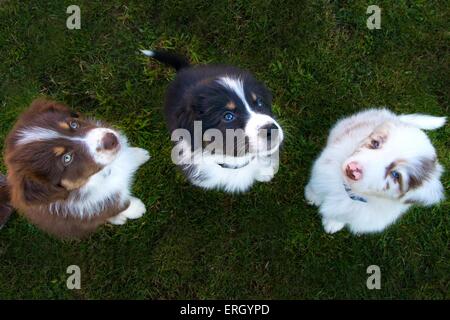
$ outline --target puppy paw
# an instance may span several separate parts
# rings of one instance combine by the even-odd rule
[[[271,181],[274,176],[275,175],[260,175],[256,177],[256,180],[260,182],[267,182]]]
[[[320,206],[321,202],[318,196],[313,192],[311,187],[309,186],[311,185],[307,185],[305,189],[305,199],[306,199],[308,204],[311,205]]]
[[[256,177],[256,180],[260,182],[267,182],[273,179],[274,175],[274,173],[273,169],[269,167],[270,168],[263,168],[261,169]]]
[[[324,228],[326,233],[332,234],[337,232],[344,228],[345,224],[341,222],[334,220],[327,219],[323,219],[322,222]]]
[[[140,148],[132,148],[134,152],[134,155],[135,159],[139,165],[141,165],[145,163],[150,159],[150,155],[148,151],[144,149]]]
[[[121,213],[117,215],[108,219],[108,222],[114,225],[122,225],[126,223],[127,219],[127,217]]]
[[[132,197],[130,200],[130,204],[128,208],[124,211],[121,214],[125,216],[126,218],[131,219],[137,219],[141,217],[145,214],[146,210],[146,208],[144,204],[140,199]]]

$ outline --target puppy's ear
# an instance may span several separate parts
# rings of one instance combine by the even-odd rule
[[[66,199],[70,192],[63,187],[58,185],[54,185],[48,182],[42,181],[37,178],[28,176],[23,179],[22,186],[24,200],[29,204],[48,204],[55,201],[62,200]]]
[[[13,209],[10,205],[4,204],[0,204],[0,229],[6,224],[12,214],[13,210]]]
[[[407,204],[416,204],[424,206],[430,206],[438,203],[444,199],[444,189],[442,184],[440,181],[440,177],[443,171],[442,165],[437,164],[436,173],[431,176],[428,180],[424,181],[420,187],[407,192],[403,198],[403,202]]]
[[[432,130],[437,129],[443,126],[444,125],[446,121],[446,117],[438,117],[420,114],[410,114],[406,115],[400,115],[399,117],[401,121],[408,124],[416,127],[420,129],[428,130]]]
[[[183,107],[178,110],[176,115],[177,117],[177,124],[178,128],[188,129],[186,130],[192,131],[194,127],[194,122],[197,118],[197,110],[198,108],[196,99],[189,99],[185,104]]]
[[[27,111],[26,113],[30,115],[35,115],[38,113],[53,112],[57,112],[70,113],[70,109],[66,106],[55,101],[40,98],[33,101],[30,107]]]

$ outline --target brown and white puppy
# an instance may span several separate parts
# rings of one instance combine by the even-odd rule
[[[436,152],[428,137],[422,130],[434,130],[444,125],[446,118],[415,114],[397,116],[386,109],[370,109],[339,121],[332,130],[328,139],[327,145],[313,167],[311,179],[305,190],[306,199],[312,204],[317,205],[322,216],[322,220],[325,230],[330,233],[336,232],[346,226],[354,233],[380,232],[394,222],[414,204],[428,206],[438,203],[445,197],[440,179],[443,169],[437,159]]]
[[[7,179],[11,205],[27,218],[32,223],[47,232],[61,238],[80,238],[88,235],[108,221],[114,224],[123,224],[128,219],[140,218],[146,211],[144,204],[138,199],[131,196],[130,191],[133,176],[136,170],[150,158],[146,150],[129,147],[126,137],[117,131],[96,121],[84,118],[63,105],[53,101],[39,99],[33,102],[29,109],[22,114],[6,139],[5,159],[8,172]]]

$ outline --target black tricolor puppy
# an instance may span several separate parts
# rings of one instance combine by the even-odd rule
[[[248,72],[232,66],[222,65],[199,65],[191,66],[185,58],[167,52],[159,51],[141,50],[144,54],[173,67],[177,70],[177,75],[167,91],[165,106],[165,115],[168,127],[176,144],[172,156],[173,161],[180,166],[190,181],[195,185],[208,189],[220,189],[230,192],[245,192],[257,181],[271,181],[278,168],[278,151],[283,138],[283,131],[273,116],[271,110],[271,95],[268,89]]]

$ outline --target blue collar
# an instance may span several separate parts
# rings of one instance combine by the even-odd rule
[[[367,199],[366,199],[361,196],[354,194],[351,189],[348,185],[344,183],[343,185],[345,190],[350,198],[351,199],[355,201],[359,201],[362,202],[367,203]]]
[[[244,167],[248,165],[256,157],[253,157],[246,162],[240,165],[232,165],[224,163],[216,163],[223,168],[228,169],[239,169]]]
[[[224,163],[219,163],[217,164],[223,168],[230,169],[238,169],[242,168],[246,166],[250,163],[250,160],[245,163],[241,165],[231,165]]]

